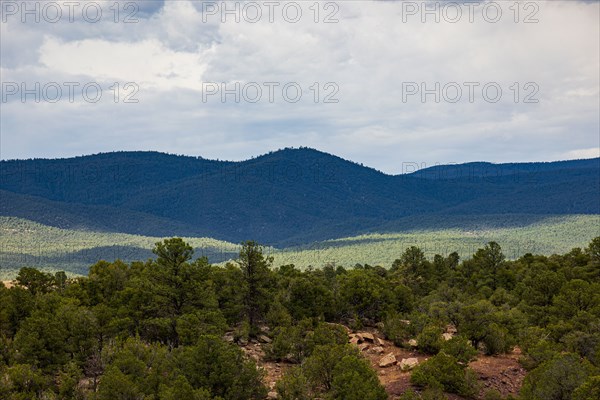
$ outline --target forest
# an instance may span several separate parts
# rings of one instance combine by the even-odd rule
[[[598,176],[600,172],[600,158],[554,162],[505,164],[473,163],[443,165],[392,175],[311,148],[286,148],[240,162],[221,161],[153,152],[115,152],[61,159],[0,160],[0,216],[21,218],[56,228],[132,234],[164,238],[173,236],[208,237],[237,244],[249,239],[279,248],[371,233],[399,232],[420,227],[423,217],[437,231],[450,221],[457,227],[466,228],[485,217],[491,227],[501,227],[525,215],[530,224],[550,216],[585,215],[600,215]]]
[[[410,246],[390,265],[335,265],[302,269],[290,264],[276,266],[260,244],[245,241],[235,262],[213,266],[206,257],[195,258],[192,246],[179,237],[156,242],[153,259],[128,263],[100,261],[90,267],[88,276],[69,278],[64,272],[48,273],[29,267],[21,268],[15,281],[0,285],[0,399],[29,399],[157,400],[312,399],[379,400],[389,399],[563,399],[584,400],[600,398],[600,235],[583,248],[575,248],[565,254],[548,256],[529,254],[509,261],[498,243],[490,242],[464,260],[455,252],[428,258],[417,246]],[[525,376],[514,393],[504,393],[488,386],[472,367],[477,359],[493,360],[515,353]],[[391,362],[385,373],[395,370],[407,378],[410,386],[394,393],[367,357],[366,342],[377,342],[386,348],[413,349],[417,362],[410,364]],[[275,381],[265,366],[276,366],[279,373]],[[262,348],[260,353],[247,351],[252,346]]]

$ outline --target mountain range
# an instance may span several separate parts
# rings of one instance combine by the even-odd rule
[[[58,228],[116,232],[153,236],[201,236],[238,243],[244,240],[254,240],[274,246],[287,246],[371,232],[388,232],[400,229],[419,229],[419,220],[436,221],[439,226],[451,221],[487,218],[492,225],[502,224],[503,220],[515,221],[514,215],[527,215],[523,220],[531,221],[549,215],[600,214],[600,158],[556,162],[495,164],[480,162],[424,168],[409,174],[389,175],[333,155],[308,148],[287,148],[241,162],[222,161],[152,152],[117,152],[62,159],[0,160],[0,216],[19,217]]]

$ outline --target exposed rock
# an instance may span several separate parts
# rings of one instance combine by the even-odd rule
[[[419,363],[417,358],[404,358],[406,359],[402,359],[399,365],[400,365],[400,369],[404,371],[409,370],[413,368],[419,364],[417,363]]]
[[[223,337],[223,339],[227,342],[234,342],[234,336],[233,332],[227,332]]]
[[[409,346],[413,347],[417,347],[418,346],[418,342],[414,339],[410,339],[408,342]]]
[[[360,343],[364,341],[364,339],[361,333],[357,333],[356,332],[355,337],[357,337],[359,342]]]
[[[396,364],[397,361],[393,353],[389,353],[380,359],[379,366],[383,368],[391,366],[395,364]]]
[[[364,340],[368,341],[372,343],[375,341],[375,338],[373,334],[366,332],[364,332],[360,334]]]
[[[264,335],[259,335],[258,338],[260,342],[265,343],[270,343],[273,341],[268,336]]]
[[[442,336],[445,341],[451,340],[453,338],[453,334],[449,333],[443,333]]]
[[[380,338],[376,338],[376,344],[380,346],[385,346],[385,342],[384,340]]]
[[[365,351],[366,350],[371,346],[367,343],[362,343],[358,345],[358,349],[361,351]]]
[[[380,346],[377,346],[370,349],[370,352],[376,354],[383,354],[385,350],[384,349],[384,348]]]

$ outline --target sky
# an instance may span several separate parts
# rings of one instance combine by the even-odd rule
[[[151,150],[225,160],[242,160],[285,147],[310,146],[393,174],[402,173],[405,165],[426,166],[474,161],[508,162],[561,160],[600,157],[600,3],[593,1],[482,1],[478,2],[370,1],[271,1],[120,1],[117,8],[114,1],[1,1],[0,6],[0,159],[66,157],[121,150]]]

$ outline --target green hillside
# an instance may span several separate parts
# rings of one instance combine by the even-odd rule
[[[445,255],[456,250],[462,258],[467,258],[489,241],[499,242],[508,258],[515,259],[527,253],[550,255],[568,252],[575,247],[585,247],[593,237],[600,236],[600,215],[571,215],[569,216],[551,216],[524,226],[513,226],[497,228],[489,227],[482,223],[480,228],[475,227],[475,220],[472,228],[429,229],[408,231],[398,233],[370,234],[315,243],[311,246],[274,252],[275,265],[292,264],[304,267],[310,265],[318,267],[331,262],[345,266],[351,266],[357,263],[375,265],[390,266],[408,246],[419,246],[429,258],[436,254]]]
[[[153,256],[151,250],[156,242],[163,238],[128,234],[56,228],[19,218],[9,217],[0,217],[0,277],[12,277],[21,266],[31,266],[48,270],[63,270],[76,274],[86,274],[90,265],[101,259],[113,260],[119,258],[127,261],[145,259]],[[193,246],[197,256],[206,255],[213,263],[231,258],[239,252],[239,246],[228,242],[207,238],[188,238],[184,239]]]
[[[526,253],[546,254],[563,253],[574,247],[583,247],[594,237],[600,235],[600,215],[572,215],[568,216],[552,216],[524,225],[511,225],[494,228],[473,216],[473,224],[466,228],[451,227],[440,229],[427,228],[420,230],[405,230],[397,233],[371,234],[325,241],[301,247],[280,249],[273,247],[266,249],[275,259],[275,265],[292,264],[301,267],[313,266],[320,267],[328,263],[351,266],[357,263],[388,266],[409,246],[418,246],[430,257],[437,253],[444,255],[456,250],[465,259],[489,241],[499,242],[508,258],[516,258]],[[128,234],[55,228],[19,218],[0,217],[0,278],[11,279],[21,266],[32,266],[47,270],[64,270],[74,274],[86,274],[88,267],[100,259],[113,260],[119,258],[127,261],[145,259],[153,257],[151,250],[156,242],[163,238]],[[239,245],[208,238],[185,238],[195,249],[195,256],[207,256],[210,262],[219,263],[235,257],[239,250]],[[445,218],[445,225],[440,221],[439,226],[452,226],[452,221]],[[522,216],[522,221],[527,221],[526,216]]]

